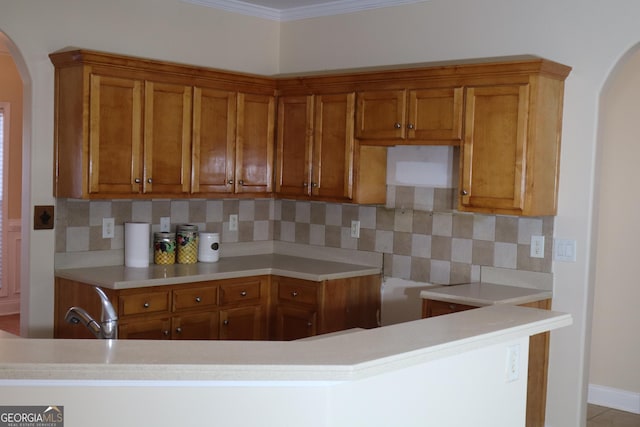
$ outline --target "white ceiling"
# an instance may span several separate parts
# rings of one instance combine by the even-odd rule
[[[315,17],[335,15],[385,7],[422,2],[427,0],[243,0],[181,0],[183,1],[242,14],[278,21],[290,21]]]

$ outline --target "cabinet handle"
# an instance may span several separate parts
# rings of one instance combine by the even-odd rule
[[[312,327],[312,322],[308,322],[307,325],[308,327]]]
[[[298,295],[297,291],[292,291],[294,292],[291,292],[292,297],[297,297]]]
[[[223,325],[227,326],[229,323],[230,322],[226,319],[222,322],[223,324]]]
[[[149,184],[152,184],[152,178],[148,178],[147,181]]]
[[[465,189],[461,190],[460,194],[463,196],[469,195],[468,194],[467,190],[463,190]]]
[[[148,302],[144,302],[143,306],[144,308],[148,308],[150,307],[150,303]]]
[[[451,310],[455,310],[456,308],[455,304],[449,304],[449,309]]]
[[[228,179],[228,184],[232,185],[234,182],[234,181],[230,179],[229,181]]]
[[[180,334],[182,331],[181,327],[177,327],[176,329],[176,333]]]
[[[138,184],[141,183],[141,179],[140,178],[136,178],[135,177],[134,182]]]
[[[407,125],[407,128],[411,130],[414,129],[414,125],[410,123],[410,124]]]
[[[308,183],[307,182],[303,182],[302,185],[302,187],[307,187],[308,185]]]
[[[396,128],[397,129],[401,128],[401,124],[397,122],[394,124],[395,129]]]
[[[238,183],[241,187],[242,186],[244,185],[244,181],[243,180],[239,180]]]
[[[196,303],[200,303],[202,301],[200,297],[196,297],[195,300]]]
[[[163,333],[164,336],[169,336],[170,333],[169,330],[164,330]]]
[[[240,294],[240,296],[244,297],[247,296],[247,292],[245,291],[241,291]]]
[[[311,187],[314,188],[318,187],[318,184],[313,182],[312,181]]]

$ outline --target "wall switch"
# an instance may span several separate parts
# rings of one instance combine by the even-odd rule
[[[102,235],[103,238],[113,238],[114,236],[114,218],[103,218]]]
[[[506,375],[505,382],[510,382],[518,380],[519,376],[520,350],[520,344],[515,344],[507,347]]]
[[[238,229],[238,215],[236,214],[231,214],[229,217],[229,230],[232,231],[237,231]]]
[[[160,232],[170,232],[170,217],[161,217],[160,220]]]
[[[360,221],[356,220],[352,220],[351,223],[351,231],[350,233],[351,237],[355,238],[359,238],[360,236]]]
[[[554,259],[558,261],[572,262],[576,262],[576,240],[564,239],[554,239]]]
[[[532,235],[531,238],[530,253],[530,257],[535,258],[544,258],[544,254],[545,236],[540,236]]]

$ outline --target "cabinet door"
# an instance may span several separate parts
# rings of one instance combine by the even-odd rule
[[[525,182],[526,159],[525,154],[527,137],[529,85],[522,85],[471,87],[466,88],[465,111],[465,128],[461,159],[461,176],[459,205],[461,210],[488,212],[497,209],[521,210],[523,206]]]
[[[239,93],[238,98],[238,106],[236,152],[235,177],[235,193],[269,193],[273,191],[273,164],[275,113],[275,102],[273,96]]]
[[[312,196],[329,199],[348,200],[352,199],[353,193],[353,168],[354,140],[353,125],[354,121],[355,93],[345,94],[317,95],[315,101],[315,112],[312,171]]]
[[[313,96],[287,96],[279,98],[278,109],[278,128],[276,163],[276,193],[281,195],[300,196],[309,196],[311,187],[311,167],[313,132]]]
[[[137,193],[141,190],[142,168],[142,156],[143,84],[142,80],[127,79],[91,74],[90,79],[89,146],[89,193],[107,194],[111,193],[120,194]],[[58,173],[68,173],[71,171],[58,171]]]
[[[462,138],[463,87],[447,88],[409,90],[407,134],[409,140],[431,141],[433,143],[440,140],[442,144],[458,143]]]
[[[236,92],[223,91],[196,87],[194,91],[192,165],[192,178],[191,189],[192,193],[232,193],[234,188],[233,184],[234,178],[237,97]]]
[[[218,319],[218,315],[217,311],[212,311],[208,312],[203,312],[184,314],[178,316],[174,316],[172,320],[172,339],[195,340],[217,339],[219,335]]]
[[[231,309],[225,309],[220,311],[220,339],[225,340],[254,340],[267,339],[263,332],[262,311],[262,306],[245,306]]]
[[[316,310],[302,306],[277,305],[276,312],[275,339],[288,341],[313,336],[317,334],[317,326],[316,324],[317,314]]]
[[[357,99],[358,107],[356,129],[356,136],[360,139],[404,139],[406,135],[406,90],[381,90],[379,91],[366,91],[358,93]]]
[[[191,132],[192,88],[188,86],[149,82],[145,82],[145,119],[144,142],[144,174],[143,193],[174,194],[188,193],[190,188]]]
[[[171,319],[168,317],[160,317],[150,318],[146,317],[146,318],[135,319],[120,323],[118,327],[118,339],[141,339],[164,340],[171,338]]]

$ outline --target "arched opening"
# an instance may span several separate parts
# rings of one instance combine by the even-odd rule
[[[0,327],[14,333],[20,333],[20,323],[25,324],[25,319],[20,319],[27,293],[26,289],[28,269],[21,266],[28,265],[25,237],[29,235],[28,224],[29,188],[25,173],[28,169],[29,158],[23,154],[27,152],[27,121],[25,117],[27,96],[28,80],[24,63],[15,45],[4,33],[0,31],[0,113],[2,117],[3,147],[1,168],[2,178],[2,204],[0,261],[1,259],[0,281],[0,316],[9,323],[0,322]]]
[[[609,76],[601,94],[596,175],[597,197],[595,205],[597,214],[596,255],[594,297],[589,385],[589,403],[630,412],[640,413],[640,375],[637,369],[637,361],[640,356],[640,340],[636,339],[640,317],[636,304],[640,299],[640,289],[637,270],[640,236],[640,198],[635,197],[635,189],[638,183],[637,170],[637,160],[640,156],[640,68],[640,45],[636,45],[620,59]]]

